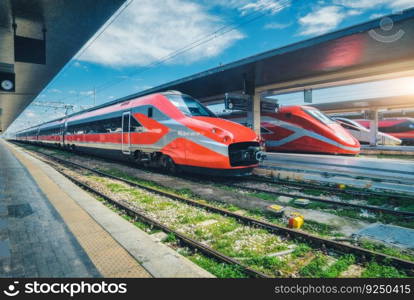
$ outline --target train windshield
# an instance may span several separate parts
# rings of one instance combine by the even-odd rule
[[[216,115],[203,105],[193,98],[190,97],[185,95],[166,95],[167,98],[182,112],[186,115],[189,116],[197,116],[216,117]]]
[[[324,124],[328,125],[331,124],[335,123],[336,122],[320,111],[316,109],[301,108],[304,110],[302,111],[304,111],[311,116]]]

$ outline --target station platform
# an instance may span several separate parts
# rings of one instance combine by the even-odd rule
[[[48,165],[30,156],[11,144],[0,139],[0,277],[134,277],[138,278],[159,277],[213,277],[210,273],[202,269],[121,217],[75,185]]]
[[[255,170],[256,175],[262,175],[271,176],[282,179],[291,179],[301,181],[316,181],[334,184],[345,184],[360,188],[365,188],[381,190],[395,191],[403,193],[414,194],[414,165],[412,160],[378,158],[325,155],[309,154],[283,153],[266,153],[267,156],[265,160],[261,162],[259,169]]]
[[[361,147],[361,151],[360,153],[364,155],[392,155],[409,156],[413,156],[414,158],[414,146],[380,146],[382,145],[372,146],[362,145]]]

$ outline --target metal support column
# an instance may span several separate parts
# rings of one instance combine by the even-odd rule
[[[372,146],[376,146],[377,144],[378,125],[378,110],[376,109],[374,109],[370,111],[370,145]]]
[[[261,120],[261,95],[259,92],[255,92],[252,103],[252,118],[253,116],[252,124],[253,126],[252,127],[256,134],[260,136]]]

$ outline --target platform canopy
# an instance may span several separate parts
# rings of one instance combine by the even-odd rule
[[[225,92],[236,92],[245,90],[249,93],[266,91],[283,92],[299,90],[308,87],[314,88],[400,77],[414,74],[414,9],[410,9],[403,12],[389,16],[388,23],[381,27],[381,19],[372,20],[365,23],[259,54],[155,87],[129,96],[121,100],[167,90],[178,90],[193,96],[205,102],[222,98]],[[393,22],[391,30],[389,20]]]
[[[343,101],[328,103],[324,103],[312,104],[312,106],[318,108],[318,109],[327,113],[357,112],[363,111],[367,111],[375,109],[378,110],[388,110],[403,109],[414,108],[414,95],[404,95],[400,96],[396,96],[382,97],[362,99],[347,101]]]
[[[4,131],[34,99],[64,66],[117,10],[124,4],[125,0],[107,0],[103,1],[89,0],[0,0],[0,83],[8,79],[0,89],[0,133]],[[13,83],[13,88],[8,90],[11,86]]]

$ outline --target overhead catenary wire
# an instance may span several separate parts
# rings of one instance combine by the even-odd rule
[[[265,11],[255,11],[252,13],[244,15],[244,18],[253,17],[241,22],[230,25],[225,25],[217,29],[211,33],[190,43],[155,61],[144,66],[137,71],[129,73],[127,78],[123,78],[111,84],[105,83],[94,88],[96,93],[118,84],[132,76],[136,76],[137,74],[141,74],[170,60],[180,55],[220,37],[241,27],[251,23],[267,15],[275,10],[269,10]],[[75,63],[76,59],[80,58],[107,29],[114,23],[131,4],[135,0],[131,0],[125,4],[116,13],[84,47],[80,50],[70,62],[64,66],[57,76],[55,76],[42,93],[47,91],[60,76]],[[291,1],[289,0],[280,0],[280,6],[276,11],[280,11],[289,6]],[[62,97],[62,101],[70,98],[70,96]],[[78,95],[78,99],[77,103],[79,103],[79,92]]]
[[[85,46],[83,46],[70,62],[66,64],[58,74],[53,78],[42,92],[43,93],[47,91],[48,91],[55,81],[71,67],[72,67],[76,60],[78,58],[84,54],[86,50],[88,50],[97,39],[113,24],[130,5],[134,0],[128,0],[98,31],[92,38],[92,39],[87,42]]]
[[[255,11],[252,13],[244,15],[244,19],[253,16],[253,17],[246,20],[242,22],[234,23],[230,25],[225,25],[201,38],[197,39],[197,40],[190,43],[183,47],[178,49],[167,55],[140,68],[139,70],[128,73],[125,78],[121,78],[117,80],[112,80],[102,84],[95,87],[96,91],[97,92],[105,90],[126,80],[131,77],[141,74],[170,60],[176,57],[193,49],[218,38],[241,27],[259,19],[269,14],[274,10],[264,11]],[[278,11],[282,10],[290,5],[291,0],[280,0],[280,6]],[[89,44],[91,45],[97,38]],[[70,98],[68,97],[62,98],[64,99]],[[78,54],[77,57],[81,57]],[[105,30],[108,28],[107,26]]]
[[[204,37],[190,43],[183,47],[178,49],[167,55],[159,59],[144,66],[139,70],[127,74],[127,77],[118,79],[114,84],[110,84],[106,83],[98,86],[96,91],[101,91],[106,89],[126,80],[130,77],[135,75],[140,74],[149,70],[184,53],[188,52],[195,48],[218,38],[243,26],[253,22],[269,14],[270,10],[266,12],[256,11],[250,14],[246,15],[247,17],[257,15],[243,22],[239,22],[235,24],[231,25],[225,25]],[[290,5],[290,0],[282,0],[278,11],[282,10]]]

